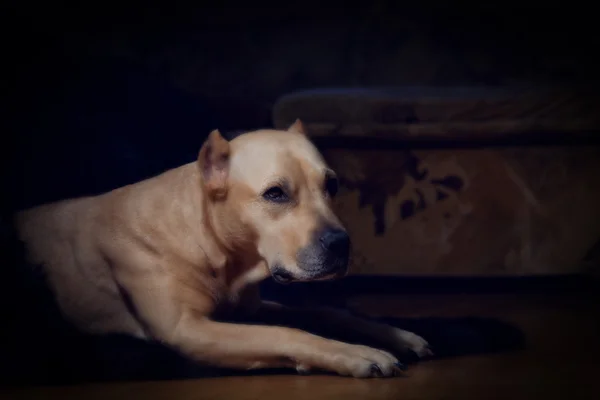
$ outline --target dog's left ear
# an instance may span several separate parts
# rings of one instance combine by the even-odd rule
[[[306,135],[306,130],[304,126],[304,125],[300,119],[296,119],[296,121],[288,128],[288,132],[292,132],[297,133],[304,135]]]
[[[218,130],[213,130],[203,145],[199,152],[198,161],[202,176],[203,184],[208,195],[213,199],[221,199],[225,197],[227,192],[227,183],[229,172],[230,146],[228,141],[222,136]]]

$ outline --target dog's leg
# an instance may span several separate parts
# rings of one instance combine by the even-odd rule
[[[334,372],[343,375],[358,377],[392,376],[399,372],[401,366],[393,355],[379,349],[345,343],[321,337],[296,329],[285,327],[248,325],[219,322],[209,319],[211,299],[191,287],[174,283],[172,276],[161,274],[127,274],[120,270],[119,279],[127,282],[128,294],[132,301],[136,314],[145,327],[150,336],[177,350],[200,363],[227,368],[243,369],[295,368],[300,372],[316,369]]]
[[[314,369],[330,371],[343,375],[363,378],[370,377],[387,377],[397,375],[402,367],[396,358],[387,352],[364,346],[354,345],[323,338],[300,330],[282,327],[233,324],[190,318],[178,326],[178,333],[171,341],[176,348],[198,361],[221,367],[243,369],[295,368],[299,372],[307,372]]]
[[[263,301],[256,315],[257,318],[264,322],[299,327],[307,330],[334,337],[338,339],[359,342],[366,341],[370,344],[381,346],[395,353],[413,352],[420,357],[431,356],[432,352],[426,340],[415,334],[389,325],[363,319],[352,315],[348,312],[332,308],[290,308],[277,303]]]

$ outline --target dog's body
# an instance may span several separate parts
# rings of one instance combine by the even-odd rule
[[[329,205],[335,191],[335,176],[305,136],[299,121],[286,132],[265,130],[248,133],[228,142],[215,130],[201,149],[198,161],[166,172],[156,177],[97,196],[63,201],[24,211],[16,216],[16,226],[33,263],[41,264],[63,314],[80,329],[93,333],[125,333],[139,338],[157,340],[200,362],[217,366],[246,369],[288,367],[303,371],[321,369],[358,377],[394,375],[398,368],[397,359],[385,351],[323,338],[294,328],[226,323],[218,321],[245,316],[275,323],[296,318],[343,332],[360,333],[392,351],[412,350],[421,356],[429,354],[427,343],[414,334],[384,325],[368,322],[330,310],[295,310],[260,300],[257,284],[270,275],[280,281],[328,279],[346,274],[350,241]]]

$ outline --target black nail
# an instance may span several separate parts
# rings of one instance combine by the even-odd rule
[[[407,368],[404,364],[400,362],[396,362],[394,365],[399,369],[403,371],[407,370]]]
[[[435,354],[433,350],[432,346],[428,345],[429,346],[426,346],[427,351],[428,349],[429,354],[428,354],[424,357],[433,357]]]
[[[371,373],[378,376],[383,376],[383,374],[380,368],[377,364],[371,364]]]

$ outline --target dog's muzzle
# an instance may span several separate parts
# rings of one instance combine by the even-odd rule
[[[346,274],[348,266],[351,246],[350,238],[346,231],[338,228],[330,228],[322,231],[318,234],[311,244],[301,249],[297,255],[297,264],[299,271],[291,272],[281,265],[274,266],[272,273],[273,278],[280,283],[288,283],[292,281],[306,281],[330,279],[342,276]]]

